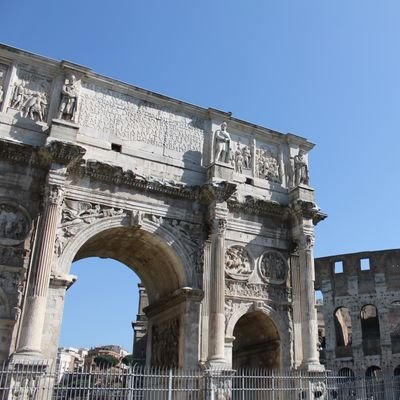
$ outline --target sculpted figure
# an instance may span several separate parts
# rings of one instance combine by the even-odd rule
[[[31,94],[25,102],[22,107],[24,118],[28,117],[34,120],[36,114],[40,121],[44,121],[44,113],[47,105],[46,94],[36,92]]]
[[[244,164],[244,168],[249,169],[251,168],[251,152],[249,147],[248,146],[244,146],[243,150]]]
[[[215,132],[215,161],[221,161],[226,163],[229,159],[229,155],[230,143],[231,139],[229,134],[227,131],[227,123],[223,122],[220,129]]]
[[[237,146],[237,148],[235,152],[234,161],[235,167],[235,171],[239,173],[242,173],[242,171],[244,159],[242,152],[240,148],[240,143],[238,143]]]
[[[294,162],[295,182],[295,186],[299,185],[300,184],[304,184],[308,185],[309,184],[309,180],[308,167],[306,161],[304,157],[305,152],[301,149],[300,149],[297,156],[294,157]]]
[[[13,97],[11,103],[11,108],[18,109],[19,111],[24,103],[25,103],[27,95],[27,90],[29,90],[25,88],[25,83],[26,82],[22,81],[20,83],[16,84],[14,91]]]
[[[73,121],[75,121],[75,115],[77,110],[78,102],[78,96],[79,88],[78,83],[75,76],[71,74],[70,78],[66,78],[62,89],[61,96],[61,100],[59,110],[58,118]]]

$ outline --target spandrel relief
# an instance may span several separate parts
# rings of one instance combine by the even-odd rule
[[[199,118],[194,118],[184,113],[173,112],[168,109],[146,101],[142,101],[132,96],[124,94],[90,83],[83,83],[80,91],[79,104],[79,125],[117,137],[126,141],[141,142],[161,149],[183,153],[191,151],[201,153],[203,149],[205,121]]]
[[[259,271],[263,280],[269,283],[278,285],[283,284],[286,280],[287,275],[288,271],[288,265],[282,254],[276,251],[267,251],[262,255],[259,265]]]
[[[10,104],[10,108],[20,111],[22,117],[31,119],[35,121],[39,121],[43,122],[47,119],[47,115],[50,95],[51,80],[43,76],[21,69],[17,70],[17,77],[14,82],[13,91]]]
[[[247,280],[252,272],[252,261],[249,254],[245,248],[241,246],[232,246],[226,250],[225,257],[225,271],[228,276],[234,279],[241,280]]]
[[[268,146],[264,145],[256,149],[256,176],[259,178],[278,183],[282,181],[280,168],[279,161],[278,150],[276,146]]]

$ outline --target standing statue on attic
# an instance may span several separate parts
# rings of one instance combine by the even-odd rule
[[[61,100],[59,110],[58,118],[73,122],[76,122],[76,114],[78,106],[78,100],[79,84],[74,74],[73,73],[70,77],[65,79],[64,84],[62,88],[61,95]]]
[[[223,122],[220,129],[216,130],[215,135],[215,162],[222,161],[220,162],[229,163],[230,144],[231,140],[229,133],[227,131],[227,123]]]
[[[294,162],[295,182],[295,186],[302,184],[308,185],[309,183],[309,179],[308,166],[304,157],[305,152],[303,151],[305,150],[300,149],[298,153],[299,154],[294,157]]]

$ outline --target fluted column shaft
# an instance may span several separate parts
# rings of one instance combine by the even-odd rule
[[[315,274],[314,272],[313,247],[313,235],[303,235],[299,241],[299,246],[300,276],[301,304],[302,312],[302,332],[303,354],[303,366],[308,368],[316,365],[319,366],[319,357],[317,343],[318,332],[317,331],[317,312],[315,306],[314,278]]]
[[[34,264],[33,275],[27,301],[27,308],[24,314],[23,326],[18,346],[17,353],[40,356],[41,352],[41,342],[45,318],[47,298],[53,255],[54,257],[54,246],[56,235],[56,231],[59,215],[59,210],[62,202],[63,192],[60,185],[51,183],[51,179],[48,179],[44,202],[44,208],[41,220],[40,229],[38,240],[36,247],[36,263]]]
[[[211,362],[219,362],[223,363],[225,360],[224,354],[225,340],[225,318],[224,314],[225,300],[225,272],[224,268],[225,262],[225,239],[226,219],[218,219],[214,221],[213,233],[211,235],[211,259],[210,306],[209,335],[209,355],[208,360]]]

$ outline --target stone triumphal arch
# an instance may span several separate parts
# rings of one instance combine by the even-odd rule
[[[230,113],[198,107],[101,76],[84,67],[65,61],[59,62],[0,45],[0,354],[2,359],[23,360],[52,359],[56,356],[66,290],[75,281],[69,270],[74,260],[90,256],[111,257],[124,263],[139,275],[146,290],[146,364],[181,367],[214,366],[259,366],[269,368],[319,368],[313,282],[313,259],[314,225],[324,218],[314,201],[314,190],[309,186],[308,153],[314,145],[294,134],[284,134],[234,118]]]

